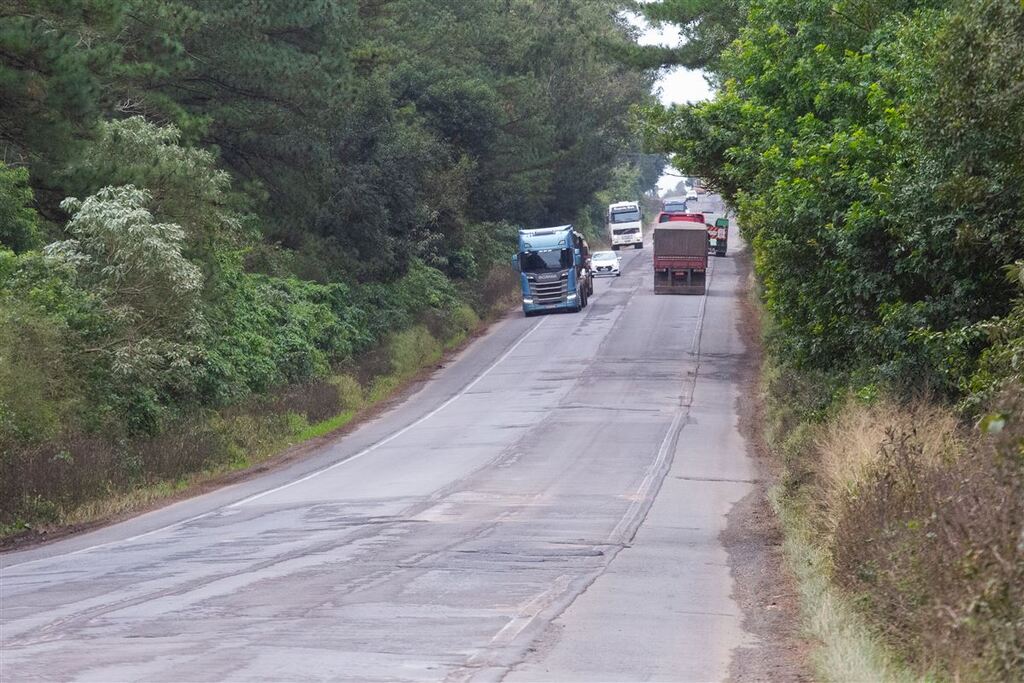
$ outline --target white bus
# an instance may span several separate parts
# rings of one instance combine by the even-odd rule
[[[642,211],[637,202],[618,202],[610,205],[608,209],[608,227],[613,251],[625,246],[633,245],[637,250],[643,248]]]

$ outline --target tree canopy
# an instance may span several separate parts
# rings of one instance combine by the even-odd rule
[[[55,486],[64,497],[109,489],[114,471],[134,480],[153,470],[141,445],[191,420],[214,424],[206,415],[301,383],[324,381],[341,365],[372,379],[375,368],[359,369],[361,359],[386,347],[402,334],[459,334],[504,297],[516,226],[575,222],[593,231],[597,204],[614,192],[637,198],[654,187],[662,157],[641,153],[630,110],[651,102],[652,71],[625,64],[615,56],[637,37],[622,13],[632,3],[622,0],[13,0],[0,7],[0,418],[0,473],[11,509],[0,509],[0,528],[50,494],[38,487]],[[73,463],[93,440],[117,456],[109,467],[95,467],[87,488],[65,473],[89,469]]]
[[[772,313],[783,357],[799,365],[843,374],[857,383],[884,382],[917,390],[927,387],[954,396],[971,391],[980,353],[989,345],[992,319],[1007,316],[1020,292],[1006,280],[1006,269],[1024,257],[1022,147],[1024,9],[1014,0],[889,0],[875,3],[792,0],[752,0],[744,5],[744,24],[717,60],[716,76],[722,86],[714,100],[694,106],[649,109],[645,130],[650,147],[675,153],[674,162],[683,172],[708,178],[738,207],[746,235],[752,237],[767,304]],[[671,2],[656,11],[671,12]]]

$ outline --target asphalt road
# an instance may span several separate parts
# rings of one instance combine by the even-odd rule
[[[718,680],[726,677],[733,649],[747,644],[720,535],[731,507],[752,490],[753,467],[736,427],[737,378],[744,348],[736,330],[738,278],[734,258],[715,258],[708,296],[653,296],[650,248],[623,252],[623,276],[599,281],[590,307],[580,314],[507,318],[458,356],[411,397],[326,449],[290,467],[85,535],[0,558],[0,680],[71,679],[106,681],[335,680]]]

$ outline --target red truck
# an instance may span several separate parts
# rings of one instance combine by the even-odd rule
[[[706,290],[706,280],[708,265],[709,237],[708,228],[702,214],[663,213],[654,229],[654,294],[704,294]]]

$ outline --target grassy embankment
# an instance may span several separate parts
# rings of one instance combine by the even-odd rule
[[[383,344],[354,361],[335,367],[327,377],[298,385],[292,385],[221,410],[204,413],[143,444],[130,444],[130,450],[145,453],[145,469],[119,481],[113,474],[123,469],[118,453],[97,438],[94,449],[81,437],[75,445],[76,461],[64,463],[64,476],[51,483],[53,499],[39,497],[33,517],[0,528],[0,542],[13,543],[40,538],[111,521],[177,498],[198,493],[239,477],[289,452],[293,447],[339,432],[397,394],[424,371],[431,368],[506,311],[511,301],[511,283],[506,272],[499,287],[492,281],[482,317],[469,305],[461,305],[443,321],[431,318],[389,336]],[[78,499],[61,495],[78,479],[92,494]],[[106,480],[102,495],[87,480],[89,467]]]
[[[996,401],[1001,408],[975,427],[952,406],[923,396],[909,402],[868,392],[850,396],[823,376],[795,370],[770,351],[770,343],[762,373],[764,437],[784,474],[770,495],[785,532],[784,550],[798,580],[806,631],[818,644],[813,663],[824,681],[1017,680],[1024,671],[1024,479],[1021,466],[1022,426],[1009,416],[1022,414],[1012,398]]]

